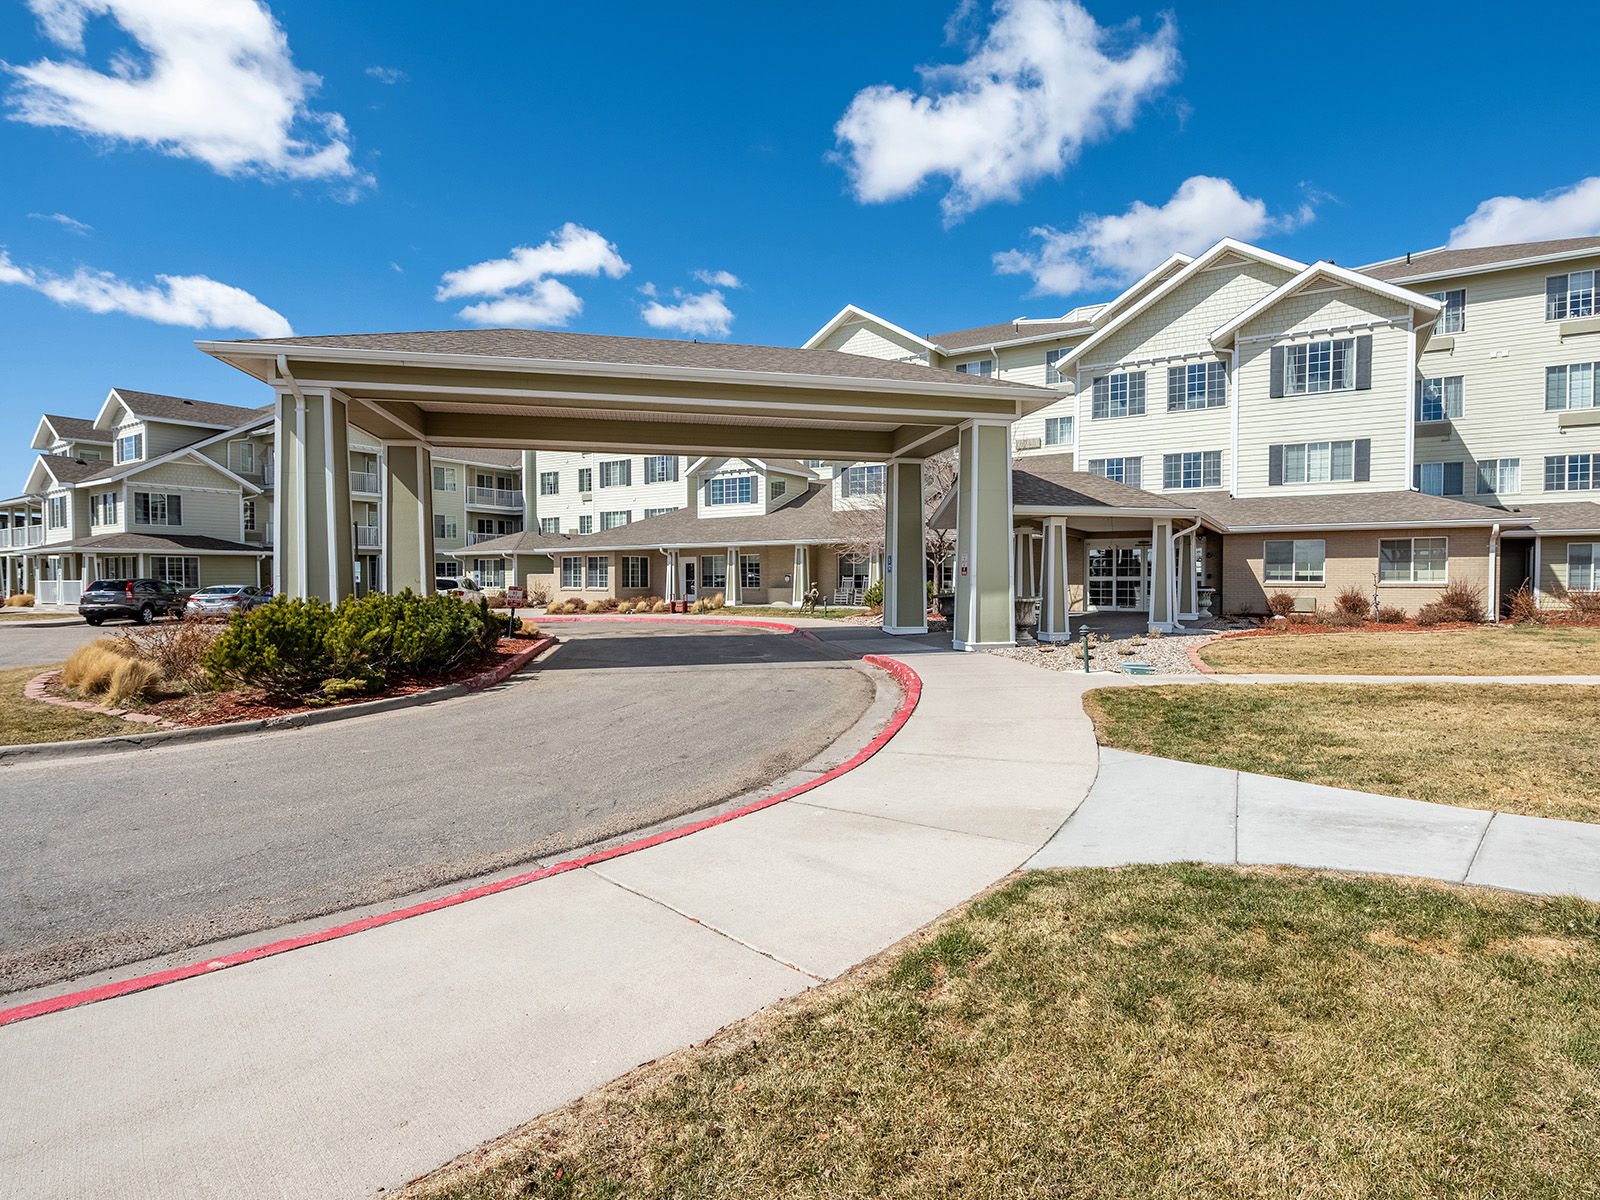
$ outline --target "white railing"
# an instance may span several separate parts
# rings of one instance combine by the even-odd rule
[[[523,502],[521,490],[510,490],[472,486],[467,486],[466,491],[466,503],[471,506],[505,508],[521,508]]]
[[[512,534],[490,532],[468,531],[466,535],[466,545],[471,546],[508,536]]]
[[[0,530],[0,548],[20,548],[39,545],[43,543],[44,528],[40,526],[25,526]]]
[[[379,494],[380,490],[378,473],[364,472],[351,472],[349,477],[352,492],[367,494]]]
[[[357,524],[355,528],[356,536],[356,545],[358,549],[382,549],[382,527]]]
[[[83,591],[83,584],[81,580],[38,580],[35,584],[36,604],[67,605],[77,603]]]

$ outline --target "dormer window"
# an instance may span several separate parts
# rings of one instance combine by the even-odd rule
[[[117,438],[115,444],[115,462],[120,463],[138,461],[142,460],[144,456],[143,432],[135,432]]]
[[[958,364],[955,367],[956,372],[973,376],[992,377],[994,370],[994,363],[992,359],[986,358]]]
[[[748,504],[753,502],[755,479],[753,475],[714,477],[707,481],[706,490],[706,503],[713,506],[729,504]]]
[[[842,497],[849,498],[858,496],[883,495],[885,488],[885,467],[881,465],[858,465],[849,467],[840,476]]]

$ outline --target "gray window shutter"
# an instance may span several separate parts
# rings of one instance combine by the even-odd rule
[[[1285,347],[1276,346],[1271,349],[1270,356],[1270,382],[1269,395],[1273,398],[1282,398],[1285,393]]]
[[[1566,315],[1566,298],[1568,277],[1564,275],[1547,277],[1546,294],[1546,320],[1563,319]]]
[[[182,496],[177,494],[168,494],[167,499],[167,506],[168,512],[167,521],[168,525],[182,525]]]
[[[1365,482],[1370,481],[1370,470],[1371,438],[1355,439],[1354,448],[1354,454],[1353,477],[1355,482]]]
[[[1284,468],[1284,447],[1280,444],[1269,445],[1269,475],[1268,482],[1270,486],[1278,486],[1283,484]],[[1276,349],[1273,354],[1279,354]]]
[[[1420,464],[1415,464],[1413,470],[1413,479],[1412,490],[1421,492],[1422,476],[1422,468]]]
[[[1181,454],[1170,454],[1163,454],[1163,486],[1167,489],[1173,489],[1181,487],[1182,479],[1182,461]]]
[[[1443,463],[1443,486],[1442,491],[1444,495],[1463,495],[1463,465],[1460,461]]]
[[[1356,337],[1356,375],[1355,386],[1356,390],[1371,390],[1372,356],[1372,334]]]
[[[1167,410],[1172,411],[1186,407],[1186,368],[1180,366],[1169,368],[1167,374]]]

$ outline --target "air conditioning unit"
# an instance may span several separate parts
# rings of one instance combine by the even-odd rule
[[[1313,612],[1317,610],[1317,597],[1301,595],[1294,597],[1294,611],[1299,612]]]
[[[593,492],[583,492],[579,494],[580,502],[587,503],[592,502],[593,496]]]

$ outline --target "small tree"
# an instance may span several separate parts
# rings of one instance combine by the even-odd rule
[[[863,558],[882,553],[885,545],[886,501],[882,494],[858,498],[843,514],[840,548],[847,554]],[[923,515],[925,524],[955,485],[957,478],[957,457],[951,450],[929,458],[923,462],[922,489]],[[938,530],[931,527],[925,527],[925,552],[935,571],[935,579],[941,578],[944,566],[953,559],[955,551],[955,529]]]

